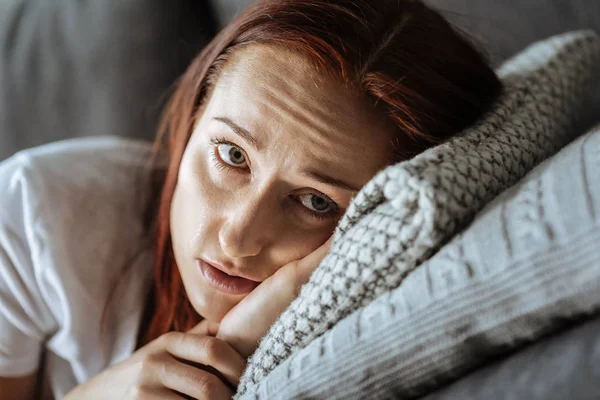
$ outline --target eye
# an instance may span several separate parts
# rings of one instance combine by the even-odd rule
[[[336,206],[334,202],[324,197],[313,194],[306,194],[298,196],[300,203],[307,208],[312,211],[319,214],[326,214],[336,210]]]
[[[247,167],[247,162],[246,157],[243,151],[238,147],[234,145],[226,143],[221,143],[216,145],[218,154],[222,161],[227,164],[231,166],[239,168],[243,168]]]

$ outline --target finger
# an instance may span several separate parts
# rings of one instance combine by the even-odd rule
[[[202,336],[211,336],[216,337],[218,332],[220,323],[211,321],[205,319],[186,332],[188,333],[197,335]],[[136,351],[133,357],[142,358],[148,354],[154,353],[158,349],[160,349],[162,345],[159,340],[154,340],[147,345]]]
[[[312,272],[316,269],[327,254],[330,248],[333,237],[332,235],[326,242],[314,251],[305,257],[298,261],[297,267],[299,276],[304,283],[309,279]]]
[[[196,335],[201,336],[211,336],[216,337],[218,332],[220,323],[211,321],[204,319],[199,323],[189,330],[188,329],[187,333]],[[135,358],[142,358],[147,355],[153,353],[162,348],[163,344],[160,342],[163,340],[155,340],[141,348],[137,350],[133,356]],[[160,336],[159,339],[163,339]]]
[[[216,336],[219,329],[219,322],[209,321],[205,319],[186,332],[203,336]]]
[[[218,370],[211,366],[179,358],[175,358],[179,361],[183,363],[207,372],[217,376],[227,387],[233,391],[235,391],[237,387],[228,381]]]
[[[170,356],[163,361],[159,374],[160,383],[165,387],[181,394],[183,398],[204,399],[230,399],[233,394],[232,390],[216,376],[203,370],[183,363]]]
[[[175,400],[192,399],[196,399],[190,396],[181,394],[169,388],[164,387],[162,388],[153,388],[143,389],[139,391],[137,398],[141,398],[145,400]]]
[[[309,280],[310,276],[328,252],[332,240],[331,238],[312,253],[300,260],[285,265],[264,281],[231,310],[222,319],[217,337],[224,340],[236,349],[239,354],[248,357],[254,353],[261,339],[268,331],[270,327],[298,295],[302,286]]]
[[[165,348],[171,355],[181,359],[213,367],[231,384],[237,387],[239,381],[246,364],[246,360],[233,347],[223,340],[208,336],[202,336],[177,332],[173,332],[168,335],[168,339]]]

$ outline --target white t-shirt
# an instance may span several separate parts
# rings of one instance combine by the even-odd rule
[[[0,164],[0,377],[15,377],[29,375],[40,368],[40,357],[44,351],[44,399],[61,398],[75,386],[89,379],[107,367],[130,356],[133,351],[151,277],[152,257],[143,223],[143,213],[146,200],[150,143],[108,137],[69,140],[39,147],[21,152]],[[108,309],[100,347],[100,322],[102,313],[116,277],[120,279]],[[122,273],[129,262],[131,271]],[[141,251],[132,263],[127,261]]]

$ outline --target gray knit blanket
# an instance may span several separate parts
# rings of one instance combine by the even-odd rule
[[[506,63],[497,71],[505,87],[503,94],[489,112],[476,124],[444,144],[435,147],[409,160],[387,168],[375,176],[357,195],[337,227],[330,251],[295,300],[272,326],[248,361],[235,398],[251,392],[260,381],[284,360],[328,330],[339,321],[384,293],[398,287],[405,277],[471,221],[477,212],[502,191],[514,184],[536,165],[573,140],[582,129],[577,129],[578,119],[593,81],[600,74],[600,37],[588,30],[557,36],[533,45]]]

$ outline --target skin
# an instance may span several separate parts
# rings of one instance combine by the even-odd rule
[[[247,295],[224,294],[207,285],[200,274],[196,258],[207,258],[221,263],[255,281],[264,281],[284,265],[307,256],[328,240],[353,196],[381,169],[387,165],[395,130],[365,99],[338,81],[318,72],[304,56],[279,49],[254,45],[233,54],[226,64],[197,123],[184,153],[172,204],[171,225],[174,253],[188,297],[197,312],[209,321],[220,322],[227,313]],[[322,220],[309,215],[304,210],[314,209],[312,200],[331,199],[339,210],[326,214]],[[232,161],[229,155],[230,146],[210,143],[216,137],[232,142],[244,157],[233,157],[234,165],[246,160],[242,166],[219,166],[219,161]],[[352,187],[347,188],[325,183],[305,174],[309,170],[327,175]],[[244,128],[253,138],[257,145],[253,145],[236,134],[230,124]],[[224,154],[224,160],[219,160],[219,147]]]
[[[230,399],[250,356],[269,327],[294,299],[327,253],[333,230],[354,194],[390,160],[394,129],[362,98],[336,80],[321,74],[303,56],[282,50],[254,45],[234,53],[227,63],[200,115],[182,160],[172,205],[171,226],[174,252],[187,294],[195,309],[205,319],[188,332],[169,332],[139,349],[125,360],[110,367],[70,392],[65,400],[183,399]],[[250,294],[229,296],[205,284],[196,263],[196,258],[210,258],[260,283]],[[229,161],[231,146],[220,152],[213,138],[220,138],[234,144],[234,166],[223,166],[220,156]],[[306,169],[329,175],[329,183],[307,175]],[[232,125],[246,129],[253,139],[245,140],[235,133]],[[302,208],[315,208],[328,214],[323,218],[317,218]],[[334,209],[328,202],[313,203],[314,195],[335,201]],[[350,188],[332,184],[332,180],[345,182]]]

